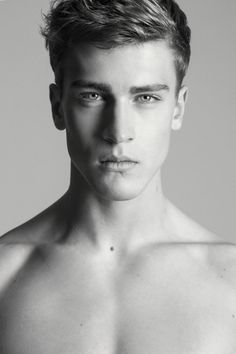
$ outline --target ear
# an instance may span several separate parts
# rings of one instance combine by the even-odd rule
[[[56,128],[60,130],[64,130],[65,129],[65,125],[63,111],[61,107],[61,104],[60,91],[57,85],[55,84],[50,84],[49,88],[50,94],[49,93],[50,98],[52,113],[53,118]]]
[[[177,99],[173,117],[172,122],[172,126],[171,124],[172,130],[177,130],[181,129],[183,120],[184,113],[185,111],[185,107],[188,95],[188,89],[186,86],[182,86],[180,90],[179,91]]]

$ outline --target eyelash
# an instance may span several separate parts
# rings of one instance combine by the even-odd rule
[[[156,103],[156,101],[160,101],[161,100],[160,97],[153,95],[145,94],[141,94],[143,95],[139,95],[138,98],[143,97],[149,97],[150,99],[155,101]],[[147,103],[151,103],[154,101],[147,100],[149,101],[143,102],[144,104]]]
[[[87,98],[87,99],[83,96],[95,95],[99,96],[103,97],[102,96],[95,92],[84,92],[86,93],[81,93],[79,94],[79,98],[86,101],[86,100],[91,101],[96,101],[96,99],[89,100],[91,99]]]
[[[90,102],[94,102],[103,100],[103,97],[99,94],[95,92],[86,92],[84,93],[80,93],[79,98],[84,101]],[[141,94],[143,95],[138,95],[135,99],[136,102],[139,98],[146,97],[150,98],[152,100],[148,100],[140,103],[146,104],[144,103],[151,103],[156,102],[161,100],[161,98],[155,95],[147,94]],[[96,98],[94,99],[89,99],[88,96],[91,95],[96,95],[101,97],[101,99],[97,100]],[[86,95],[87,97],[87,98],[85,97]]]

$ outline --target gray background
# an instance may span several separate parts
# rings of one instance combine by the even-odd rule
[[[163,172],[163,182],[166,195],[181,209],[197,221],[226,240],[235,241],[235,183],[236,179],[235,164],[236,96],[236,39],[236,0],[179,0],[179,4],[187,13],[193,34],[192,45],[192,61],[186,82],[190,90],[190,94],[182,130],[173,133],[170,153]],[[66,191],[69,181],[69,163],[65,143],[65,133],[56,130],[52,122],[48,94],[48,86],[53,78],[43,40],[40,36],[38,28],[41,21],[41,9],[45,11],[48,7],[48,0],[0,0],[0,132],[0,234],[27,220],[52,203]]]

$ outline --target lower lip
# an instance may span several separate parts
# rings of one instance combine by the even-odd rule
[[[101,162],[101,167],[104,169],[109,171],[120,172],[131,170],[133,168],[137,165],[137,162],[129,161],[116,162],[108,161],[104,161],[106,162]]]

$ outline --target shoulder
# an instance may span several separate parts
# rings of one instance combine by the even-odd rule
[[[14,279],[27,260],[30,254],[32,249],[32,244],[28,242],[27,230],[27,222],[9,231],[0,237],[0,295]]]
[[[172,228],[173,232],[176,236],[177,242],[175,243],[174,249],[181,254],[181,258],[186,256],[186,262],[190,261],[191,258],[195,264],[199,265],[203,271],[210,275],[218,277],[219,276],[222,281],[227,282],[229,286],[234,287],[236,292],[236,243],[230,242],[226,240],[205,228],[185,214],[171,203],[168,203]]]
[[[228,242],[220,242],[216,243],[210,244],[208,246],[207,259],[207,263],[210,268],[215,272],[220,275],[221,278],[227,280],[230,284],[236,288],[236,244]]]
[[[0,295],[4,292],[11,283],[17,276],[20,271],[24,266],[32,253],[34,248],[34,243],[30,242],[29,232],[30,228],[33,234],[33,229],[30,225],[31,221],[29,221],[9,231],[0,237]]]
[[[1,236],[0,237],[0,245],[5,244],[3,245],[9,244],[13,245],[18,244],[39,244],[50,243],[56,241],[62,234],[64,230],[63,225],[62,209],[61,204],[61,199],[60,199],[35,216]]]
[[[236,244],[228,242],[222,241],[209,242],[195,243],[189,245],[189,252],[196,263],[199,267],[199,273],[203,278],[207,279],[208,284],[214,284],[215,290],[217,295],[217,291],[222,292],[231,299],[233,304],[236,305]]]
[[[34,253],[35,250],[40,248],[40,246],[56,242],[56,239],[60,237],[61,228],[61,224],[58,220],[60,217],[57,212],[57,206],[56,203],[51,206],[42,212],[26,222],[9,231],[0,237],[0,295],[2,294],[17,276],[21,270]]]
[[[5,291],[10,283],[14,280],[18,273],[22,268],[29,258],[33,250],[32,246],[24,244],[14,244],[0,243],[0,295]]]

